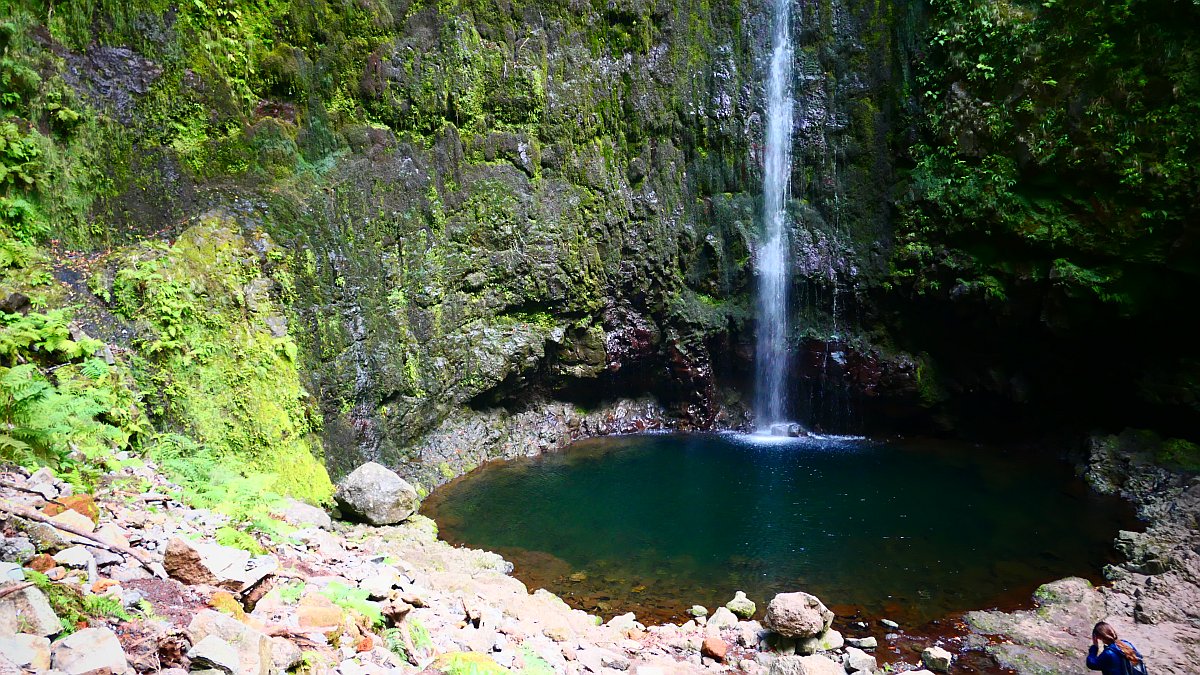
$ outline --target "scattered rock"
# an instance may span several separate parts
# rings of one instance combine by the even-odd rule
[[[290,640],[282,637],[271,638],[272,661],[274,668],[280,672],[284,672],[289,671],[301,664],[304,658],[303,651]]]
[[[701,655],[723,662],[730,646],[718,637],[708,637],[704,639],[701,648]]]
[[[372,525],[388,525],[402,522],[412,516],[419,504],[419,498],[416,491],[411,485],[389,469],[373,462],[367,462],[338,482],[335,498],[344,515],[363,520]]]
[[[883,626],[893,630],[899,629],[899,625],[898,623],[888,619],[881,619],[880,622]]]
[[[44,672],[50,670],[51,662],[50,641],[46,638],[41,636],[25,634],[17,634],[5,637],[0,637],[0,653],[9,659],[15,666],[36,672]]]
[[[73,569],[86,569],[95,564],[95,560],[91,553],[82,545],[67,548],[60,551],[53,556],[54,561],[58,564]]]
[[[0,634],[10,635],[20,632],[45,637],[50,637],[62,631],[62,625],[46,597],[40,590],[34,587],[27,587],[18,591],[7,594],[0,598]],[[5,584],[0,587],[1,591],[13,584]]]
[[[872,636],[861,638],[847,638],[845,643],[851,647],[861,649],[874,649],[878,647],[878,642],[876,638]]]
[[[743,591],[739,590],[735,592],[735,597],[724,606],[740,619],[750,619],[754,614],[756,610],[756,604],[748,598]]]
[[[74,510],[66,510],[50,518],[55,523],[63,525],[88,533],[92,533],[95,528],[95,523],[91,518]]]
[[[296,527],[302,528],[311,526],[326,530],[332,530],[332,520],[325,510],[294,499],[288,499],[285,504],[275,515],[284,521]]]
[[[11,561],[20,564],[25,564],[37,553],[29,537],[23,536],[6,537],[0,536],[0,560]]]
[[[100,513],[99,508],[92,496],[87,494],[80,494],[61,497],[45,506],[42,511],[45,515],[50,516],[58,515],[68,510],[74,511],[88,518],[94,525],[98,523]]]
[[[52,644],[51,648],[52,656],[52,667],[70,675],[90,675],[101,672],[105,669],[114,674],[123,674],[130,671],[126,656],[115,633],[107,628],[86,628]]]
[[[0,583],[4,583],[10,581],[25,581],[25,574],[23,569],[19,564],[10,562],[0,562]]]
[[[215,669],[230,675],[239,672],[240,662],[238,651],[222,639],[214,635],[208,635],[190,649],[187,654],[192,662],[192,670]]]
[[[932,646],[922,651],[921,656],[922,662],[929,670],[937,672],[948,672],[952,659],[951,653],[944,649],[936,646]]]
[[[876,658],[857,648],[849,646],[846,650],[845,666],[848,673],[874,673],[878,667]]]
[[[842,665],[825,656],[784,656],[772,661],[768,671],[769,675],[845,675],[845,671]]]
[[[698,605],[694,605],[688,609],[686,613],[691,616],[696,617],[704,617],[708,615],[708,611],[705,607]]]
[[[844,640],[840,632],[831,629],[825,631],[821,635],[811,638],[798,639],[796,649],[797,653],[804,655],[808,655],[820,652],[828,652],[840,649],[844,646]]]
[[[187,631],[194,645],[199,644],[210,636],[216,636],[236,650],[238,656],[236,673],[243,675],[268,675],[273,663],[272,643],[266,635],[228,616],[212,610],[202,610],[190,622]]]
[[[165,551],[163,564],[169,576],[188,584],[204,584],[217,586],[236,592],[245,590],[276,570],[279,563],[271,556],[262,556],[252,559],[249,553],[242,550],[210,543],[195,543],[176,537],[170,540]]]
[[[773,631],[786,637],[799,638],[815,637],[829,629],[834,617],[834,613],[827,609],[819,599],[812,595],[802,592],[777,594],[768,605],[765,618],[765,625]]]
[[[734,613],[725,607],[719,607],[708,620],[707,626],[720,630],[737,626],[738,620]]]

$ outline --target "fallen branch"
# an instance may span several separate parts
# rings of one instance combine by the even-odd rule
[[[109,543],[93,535],[78,528],[54,521],[43,515],[11,504],[0,500],[0,510],[24,519],[42,523],[85,540],[91,545],[124,555],[133,559],[154,575],[160,578],[166,578],[161,569],[154,566],[154,561],[142,554],[126,546]]]
[[[31,582],[24,582],[11,587],[0,589],[0,599],[6,596],[20,591],[35,585]]]

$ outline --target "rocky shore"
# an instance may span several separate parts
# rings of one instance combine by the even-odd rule
[[[228,516],[177,502],[178,487],[164,479],[153,464],[125,456],[122,470],[107,477],[93,495],[79,494],[45,469],[30,475],[14,468],[0,476],[0,580],[0,673],[281,673],[671,673],[722,672],[777,675],[876,672],[878,639],[846,636],[833,628],[833,615],[819,599],[804,593],[781,594],[761,609],[741,592],[721,608],[694,607],[684,625],[645,626],[631,613],[604,622],[510,576],[512,565],[494,553],[454,547],[438,539],[435,523],[414,513],[418,495],[407,482],[379,465],[365,465],[338,484],[339,512],[365,523],[333,521],[325,511],[293,501],[272,507],[277,523],[249,532],[230,526]],[[1084,673],[1082,658],[1092,623],[1106,619],[1146,654],[1156,673],[1191,673],[1200,658],[1200,479],[1154,462],[1158,446],[1135,434],[1093,439],[1085,477],[1100,492],[1116,492],[1137,503],[1148,530],[1121,533],[1117,544],[1128,560],[1105,570],[1112,583],[1101,588],[1072,577],[1039,588],[1031,610],[970,612],[965,619],[970,634],[960,640],[905,646],[907,658],[885,653],[888,671],[954,671],[962,653],[983,651],[1017,673]]]
[[[1002,665],[1024,675],[1058,674],[1083,675],[1085,654],[1093,625],[1102,619],[1113,625],[1122,639],[1131,640],[1146,657],[1151,672],[1183,675],[1200,670],[1200,497],[1200,475],[1162,465],[1171,456],[1163,441],[1147,433],[1128,431],[1118,436],[1095,436],[1091,441],[1083,472],[1091,487],[1104,494],[1118,494],[1137,505],[1139,517],[1148,523],[1145,532],[1121,531],[1115,544],[1125,560],[1104,570],[1109,583],[1098,587],[1081,578],[1068,578],[1042,586],[1033,597],[1034,609],[1008,613],[992,611],[970,612],[965,619],[973,634],[966,643],[986,650]]]
[[[124,456],[124,468],[108,477],[94,494],[74,494],[72,487],[44,469],[31,474],[13,468],[3,474],[0,552],[0,673],[124,674],[141,673],[395,673],[687,673],[720,672],[799,674],[875,672],[874,640],[845,639],[830,627],[834,615],[816,598],[802,593],[778,595],[766,609],[764,623],[754,620],[756,604],[742,594],[711,612],[698,606],[684,625],[643,626],[632,613],[603,620],[572,608],[546,590],[531,591],[510,575],[511,565],[494,553],[450,546],[438,539],[434,522],[415,514],[414,488],[381,466],[368,464],[338,485],[341,511],[371,522],[402,521],[388,526],[335,522],[322,510],[296,502],[277,505],[272,536],[231,527],[226,515],[181,504],[172,496],[178,492],[150,463]]]

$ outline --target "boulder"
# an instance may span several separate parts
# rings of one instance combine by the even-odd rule
[[[51,663],[50,641],[44,637],[26,634],[18,634],[0,638],[0,653],[7,657],[15,666],[36,672],[45,672],[50,669]]]
[[[52,657],[52,667],[70,675],[82,675],[108,671],[114,674],[122,674],[131,672],[125,654],[115,633],[107,628],[86,628],[54,643],[51,649]]]
[[[921,655],[922,662],[927,669],[936,672],[948,672],[952,659],[952,654],[943,648],[934,646],[925,649]]]
[[[617,616],[608,621],[605,625],[611,628],[621,631],[641,630],[644,627],[638,622],[634,613],[630,612],[625,614]]]
[[[686,613],[694,617],[705,617],[708,615],[708,611],[705,607],[698,605],[694,605],[688,609]]]
[[[221,587],[236,592],[245,590],[276,570],[278,566],[277,560],[271,556],[252,557],[247,551],[210,543],[195,543],[176,537],[171,539],[166,548],[163,564],[167,572],[171,577],[188,584],[203,584]]]
[[[95,528],[95,524],[91,518],[74,510],[65,510],[50,518],[54,523],[64,525],[83,532],[89,533],[93,532]]]
[[[289,671],[298,666],[302,663],[304,658],[303,651],[290,640],[283,637],[271,637],[272,655],[272,660],[275,670],[279,672],[284,672]]]
[[[809,638],[818,636],[829,629],[834,617],[833,612],[827,609],[819,599],[810,594],[802,592],[778,594],[772,599],[766,610],[765,625],[773,631],[786,637],[797,638]]]
[[[718,607],[717,609],[708,620],[706,625],[719,630],[736,626],[738,622],[737,617],[730,610],[725,607]]]
[[[735,592],[735,597],[724,606],[740,619],[750,619],[754,614],[756,610],[756,604],[748,598],[744,592],[739,590]]]
[[[12,581],[25,581],[25,574],[23,569],[19,564],[11,562],[0,562],[0,583]]]
[[[24,564],[36,554],[36,550],[28,537],[24,536],[18,536],[10,537],[0,536],[0,560],[14,562],[20,564]]]
[[[840,649],[844,646],[844,640],[840,632],[831,629],[824,632],[820,635],[812,638],[798,639],[796,649],[797,653],[804,655],[833,651]]]
[[[270,675],[273,663],[273,650],[270,638],[264,634],[228,616],[212,610],[202,610],[190,622],[187,631],[194,645],[201,644],[207,637],[214,636],[220,639],[237,652],[237,667],[233,672],[243,675]]]
[[[365,521],[372,525],[387,525],[399,523],[411,517],[419,505],[419,498],[415,489],[394,472],[374,462],[369,462],[359,467],[339,482],[335,494],[335,498],[344,515]]]
[[[43,593],[35,587],[27,587],[0,597],[0,634],[11,635],[20,632],[45,637],[50,637],[62,631],[62,624]],[[0,585],[0,591],[12,585],[10,584]]]
[[[240,661],[238,651],[222,639],[214,635],[208,635],[189,649],[187,655],[191,662],[192,670],[209,669],[214,669],[230,675],[238,672]]]
[[[847,672],[852,673],[874,673],[878,667],[876,658],[859,649],[849,646],[846,650],[845,667]]]
[[[56,563],[65,567],[76,569],[86,569],[95,564],[95,560],[91,553],[83,546],[77,545],[62,550],[52,556]]]
[[[301,528],[312,526],[325,530],[332,530],[332,520],[325,510],[294,499],[288,499],[284,505],[273,514],[285,522],[296,527]]]
[[[784,656],[777,659],[772,662],[768,671],[769,675],[845,675],[845,670],[841,664],[825,656]]]

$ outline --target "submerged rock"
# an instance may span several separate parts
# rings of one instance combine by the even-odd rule
[[[766,611],[765,624],[771,630],[786,637],[795,638],[810,638],[818,636],[828,630],[834,618],[833,612],[827,609],[819,599],[810,594],[802,592],[777,594],[770,602]]]
[[[952,659],[952,654],[946,650],[936,646],[924,649],[921,655],[922,663],[929,669],[936,672],[948,672]]]
[[[360,466],[338,483],[335,498],[344,515],[363,520],[372,525],[388,525],[402,522],[412,516],[420,503],[416,490],[396,473],[377,463],[369,462]]]
[[[748,598],[744,592],[739,590],[735,592],[735,597],[724,606],[740,619],[750,619],[754,614],[756,610],[756,604]]]

